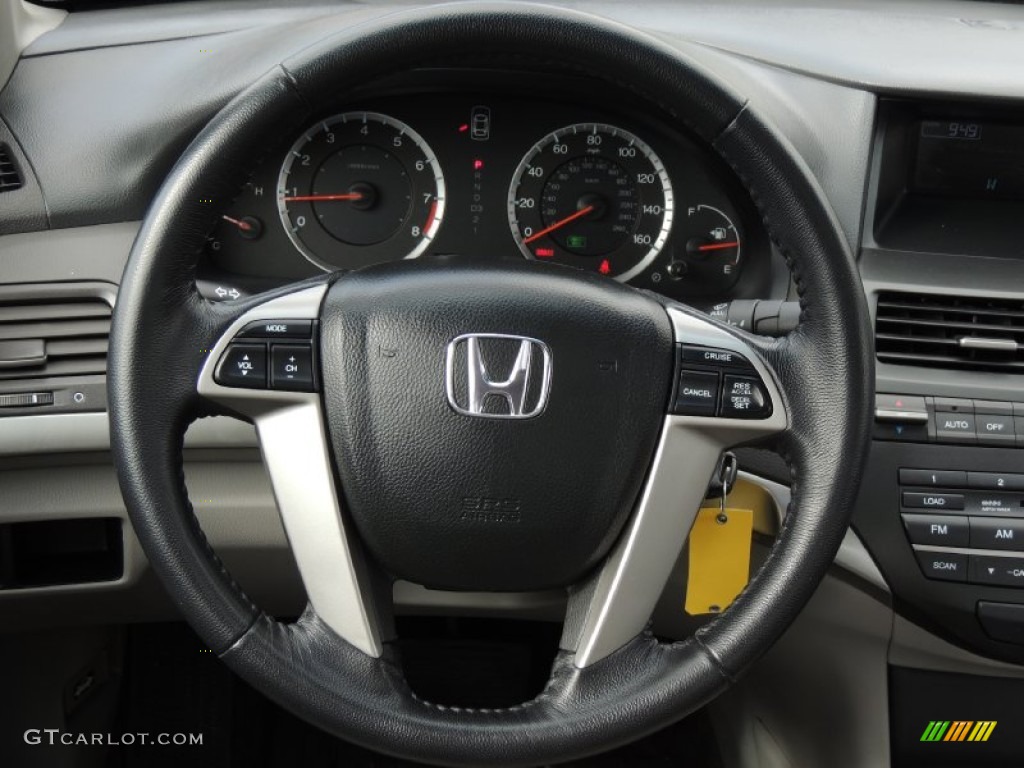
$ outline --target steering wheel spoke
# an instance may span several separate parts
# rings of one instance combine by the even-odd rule
[[[671,305],[668,310],[677,347],[673,403],[663,425],[659,443],[640,501],[627,527],[600,569],[571,595],[561,648],[575,652],[574,664],[582,669],[606,657],[643,631],[692,527],[722,452],[734,446],[785,431],[790,422],[777,376],[752,343],[693,310]]]
[[[271,299],[240,314],[213,346],[200,375],[197,388],[202,397],[254,421],[282,521],[312,608],[329,628],[353,646],[372,657],[382,654],[382,636],[371,575],[344,518],[335,481],[322,410],[317,369],[316,331],[321,303],[328,287],[324,283]]]

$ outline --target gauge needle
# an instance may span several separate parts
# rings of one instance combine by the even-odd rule
[[[222,215],[222,219],[234,225],[244,232],[252,230],[252,225],[248,222],[231,217],[227,215]]]
[[[523,240],[523,244],[529,244],[534,241],[588,214],[594,210],[595,205],[589,205],[554,223],[538,232]]]
[[[701,252],[726,249],[740,246],[738,241],[730,241],[728,242],[721,242],[702,245],[696,249]]]
[[[362,193],[346,193],[344,194],[334,194],[314,195],[283,197],[284,202],[316,202],[339,201],[353,201],[361,199],[363,197]]]

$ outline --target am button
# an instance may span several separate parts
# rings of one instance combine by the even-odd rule
[[[1024,550],[1024,519],[977,517],[971,516],[970,521],[970,547],[980,549],[1017,550]]]

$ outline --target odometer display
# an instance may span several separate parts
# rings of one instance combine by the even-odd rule
[[[508,200],[508,215],[514,238],[525,257],[542,261],[553,261],[604,274],[626,282],[652,263],[667,240],[672,224],[673,197],[671,183],[661,161],[648,145],[628,131],[606,124],[580,123],[553,132],[535,145],[520,164],[512,180]]]

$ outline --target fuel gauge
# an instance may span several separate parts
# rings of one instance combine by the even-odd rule
[[[738,276],[742,250],[742,234],[729,216],[718,208],[704,203],[688,208],[686,217],[681,223],[683,247],[676,246],[673,250],[673,259],[667,269],[669,279],[684,280],[706,287],[723,288],[732,286]]]

